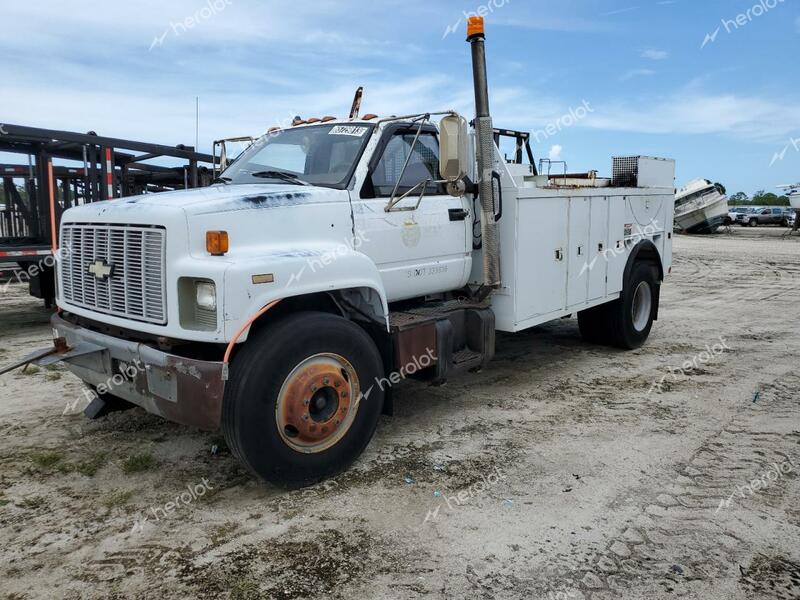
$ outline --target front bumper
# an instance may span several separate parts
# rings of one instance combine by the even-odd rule
[[[133,342],[98,333],[68,322],[55,314],[51,319],[55,337],[65,339],[67,349],[84,348],[80,354],[71,356],[68,349],[62,360],[70,371],[90,386],[106,386],[109,394],[122,398],[170,421],[207,430],[216,430],[220,427],[221,410],[225,383],[223,379],[224,367],[222,362],[202,361],[165,353],[141,343]]]

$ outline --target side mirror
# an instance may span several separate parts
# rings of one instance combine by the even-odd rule
[[[439,127],[440,131],[440,156],[439,169],[441,178],[449,183],[454,183],[464,178],[469,164],[467,123],[465,119],[459,115],[448,115],[441,119]]]

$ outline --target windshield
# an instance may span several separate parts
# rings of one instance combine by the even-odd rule
[[[372,126],[331,124],[288,129],[265,135],[244,152],[220,177],[222,181],[230,183],[295,183],[299,185],[309,184],[343,189],[347,184],[368,140]]]

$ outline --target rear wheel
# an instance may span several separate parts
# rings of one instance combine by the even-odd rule
[[[374,342],[361,328],[344,318],[326,313],[304,312],[295,314],[257,333],[248,341],[231,366],[231,376],[225,391],[222,420],[223,433],[234,454],[254,473],[272,483],[289,486],[309,484],[341,471],[360,455],[374,433],[382,409],[383,391],[377,383],[382,374],[382,361]]]
[[[620,298],[613,302],[579,313],[579,325],[582,336],[588,342],[614,346],[625,349],[634,349],[642,346],[649,336],[658,307],[658,284],[656,268],[651,262],[639,261],[633,265]]]
[[[608,303],[579,312],[578,317],[579,329],[582,337],[586,342],[594,344],[606,344],[610,343],[611,334],[609,330],[609,326]]]

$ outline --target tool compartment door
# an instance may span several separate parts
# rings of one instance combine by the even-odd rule
[[[567,245],[567,225],[568,199],[559,197],[551,198],[520,198],[519,203],[516,298],[517,302],[517,322],[562,310],[566,307]]]
[[[568,261],[567,306],[569,307],[585,303],[587,298],[589,273],[589,233],[591,214],[591,206],[590,199],[586,197],[578,197],[569,199],[569,238]]]
[[[590,301],[606,297],[606,287],[608,262],[607,257],[610,253],[608,245],[608,199],[604,197],[596,197],[591,199],[591,220],[590,224],[588,256],[589,264],[588,279],[588,300]]]

